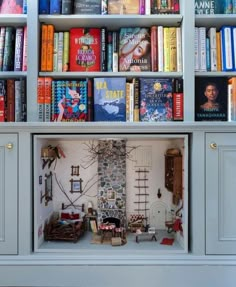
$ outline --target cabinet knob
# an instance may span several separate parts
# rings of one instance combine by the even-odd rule
[[[213,143],[210,143],[210,148],[212,149],[216,149],[217,148],[217,144],[215,142],[211,142]]]
[[[6,146],[6,148],[10,150],[13,149],[13,143],[7,143]]]

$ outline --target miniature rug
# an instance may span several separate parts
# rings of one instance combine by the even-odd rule
[[[103,242],[101,243],[101,235],[95,234],[94,233],[92,239],[90,243],[92,244],[110,244],[111,246],[111,239],[109,238],[104,238]]]
[[[174,241],[174,238],[163,238],[160,244],[167,245],[172,245]]]

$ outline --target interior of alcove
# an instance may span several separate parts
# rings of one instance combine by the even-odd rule
[[[145,250],[184,253],[188,251],[188,140],[188,136],[184,134],[178,135],[170,134],[140,135],[135,135],[113,136],[101,135],[34,135],[34,244],[34,252],[40,252],[67,251],[79,252],[83,250],[87,251],[100,250]],[[77,243],[58,241],[45,241],[43,231],[45,222],[49,219],[52,213],[60,210],[62,203],[69,204],[67,198],[61,191],[55,181],[55,175],[66,192],[68,197],[73,201],[79,195],[70,193],[71,185],[70,181],[71,177],[71,165],[80,166],[80,173],[79,177],[83,180],[83,185],[90,182],[92,186],[87,193],[78,200],[76,204],[84,204],[86,213],[88,209],[88,202],[92,203],[93,209],[97,210],[97,202],[98,186],[96,182],[97,171],[98,165],[96,161],[87,168],[82,168],[88,165],[88,151],[87,147],[91,142],[94,144],[101,140],[119,140],[121,139],[126,141],[126,147],[135,147],[126,160],[126,212],[127,224],[131,214],[136,214],[137,203],[135,205],[137,189],[135,188],[137,175],[136,170],[140,168],[144,168],[148,170],[148,195],[147,213],[148,221],[154,224],[157,231],[157,242],[148,240],[143,240],[138,245],[135,241],[135,234],[131,233],[127,236],[127,244],[114,248],[113,246],[105,244],[91,244],[92,231],[88,231]],[[165,188],[165,157],[166,149],[175,148],[181,150],[183,170],[182,174],[183,188],[183,196],[184,200],[180,200],[179,205],[174,205],[172,199],[173,194]],[[65,158],[61,158],[52,163],[50,168],[46,165],[43,170],[42,166],[41,149],[49,145],[54,146],[59,146],[65,154]],[[51,170],[53,175],[52,181],[53,193],[53,199],[46,204],[40,199],[44,189],[44,180],[39,184],[40,178],[44,178]],[[168,233],[165,224],[182,205],[183,207],[181,211],[181,216],[183,231]],[[160,244],[161,239],[165,237],[169,238],[174,237],[174,244],[170,246]],[[153,223],[153,213],[158,222]],[[161,197],[156,196],[160,188]],[[96,181],[93,186],[92,181]]]

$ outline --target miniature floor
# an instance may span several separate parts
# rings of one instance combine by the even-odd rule
[[[44,242],[36,252],[48,252],[59,251],[63,252],[64,251],[69,252],[67,251],[84,250],[115,250],[113,249],[120,250],[130,250],[128,251],[137,250],[158,250],[169,251],[183,252],[183,249],[175,239],[172,245],[165,245],[161,244],[163,238],[173,238],[175,234],[171,233],[171,234],[163,230],[159,230],[156,235],[157,241],[153,240],[144,237],[139,239],[139,243],[136,242],[136,238],[135,233],[128,233],[126,237],[127,239],[127,243],[121,246],[111,246],[111,240],[105,239],[102,244],[98,237],[95,237],[92,232],[88,231],[81,237],[77,243],[60,241],[50,241]]]

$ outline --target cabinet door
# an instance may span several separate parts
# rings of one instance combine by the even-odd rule
[[[17,135],[6,135],[0,134],[0,254],[17,254],[17,212],[18,214],[17,205],[17,184],[18,180],[17,175]]]
[[[236,254],[236,133],[208,133],[206,136],[206,254]]]

